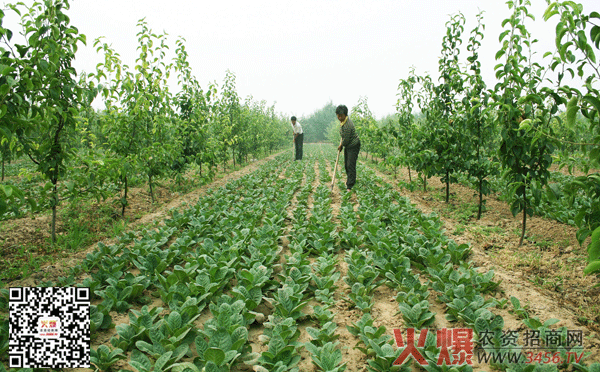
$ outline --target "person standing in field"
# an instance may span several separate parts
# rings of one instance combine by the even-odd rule
[[[340,131],[341,141],[337,151],[344,149],[344,155],[345,169],[347,176],[346,187],[348,192],[350,192],[356,182],[356,166],[361,144],[353,122],[352,122],[348,116],[348,108],[344,105],[339,105],[336,109],[336,113],[337,117],[340,122]]]
[[[303,130],[299,122],[297,122],[296,117],[292,115],[291,120],[293,129],[295,148],[295,160],[302,160],[303,152]]]

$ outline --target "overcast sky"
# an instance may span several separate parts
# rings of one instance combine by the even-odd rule
[[[417,74],[429,73],[437,79],[438,61],[442,41],[450,15],[462,12],[467,20],[462,40],[466,43],[476,23],[476,13],[484,11],[485,36],[480,54],[484,78],[489,86],[494,85],[494,56],[500,47],[498,37],[501,31],[501,22],[511,14],[503,0],[470,1],[466,0],[349,0],[345,1],[331,0],[277,0],[245,1],[213,0],[209,1],[181,0],[160,1],[150,0],[71,0],[70,22],[87,36],[88,46],[79,48],[75,65],[78,71],[94,71],[96,64],[104,60],[92,47],[94,39],[101,36],[120,54],[125,63],[132,67],[137,56],[137,21],[145,16],[149,27],[156,32],[167,31],[173,55],[178,36],[184,36],[193,72],[204,88],[212,81],[222,84],[227,68],[236,74],[237,93],[243,98],[249,95],[275,106],[276,111],[286,115],[307,116],[331,101],[336,105],[345,104],[350,108],[356,104],[361,96],[366,96],[371,110],[378,119],[395,111],[398,81],[408,76],[410,66],[415,66]],[[525,26],[540,42],[536,47],[541,55],[553,47],[556,17],[545,23],[542,16],[547,4],[544,0],[532,0],[531,12],[536,15],[536,21]],[[600,10],[597,0],[580,0],[586,13]],[[467,56],[465,52],[461,55],[463,63]]]

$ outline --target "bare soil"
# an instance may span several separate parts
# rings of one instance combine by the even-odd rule
[[[443,185],[436,179],[429,179],[428,184],[430,191],[416,190],[412,192],[396,187],[398,191],[425,213],[433,212],[439,215],[449,236],[459,243],[469,243],[473,251],[469,259],[482,270],[494,269],[496,280],[502,280],[496,298],[518,297],[531,316],[538,316],[542,321],[552,318],[560,319],[558,326],[584,330],[584,348],[592,354],[585,362],[600,362],[600,289],[598,277],[583,276],[582,270],[585,264],[585,249],[578,246],[575,237],[575,228],[558,222],[536,217],[529,219],[526,242],[518,247],[518,232],[521,226],[520,217],[513,217],[505,203],[491,198],[487,199],[487,209],[481,220],[475,220],[476,211],[472,206],[477,203],[473,190],[459,185],[451,185],[452,198],[448,206],[440,197]],[[183,195],[169,194],[164,188],[157,191],[160,202],[152,204],[145,189],[132,190],[129,213],[133,220],[127,227],[131,230],[162,221],[169,216],[169,211],[194,202],[211,188],[215,188],[256,170],[275,155],[226,175],[210,184]],[[366,356],[354,348],[358,340],[345,328],[361,318],[363,314],[346,301],[351,288],[340,278],[337,284],[335,311],[343,357],[349,371],[366,371]],[[1,227],[4,242],[0,249],[0,254],[8,259],[17,255],[20,248],[48,238],[48,218],[43,216],[10,221],[8,227]],[[11,282],[8,286],[31,286],[62,276],[95,248],[94,244],[79,252],[55,252],[55,262],[29,277]],[[376,326],[384,325],[390,334],[392,329],[404,327],[393,291],[384,285],[375,290],[372,314]],[[445,305],[436,302],[434,296],[430,296],[430,309],[436,313],[435,328],[452,327],[444,317]],[[506,310],[493,310],[505,318],[505,329],[523,329],[522,321],[509,312],[510,304]],[[253,351],[261,352],[267,348],[257,340],[264,330],[261,325],[253,325],[248,332]],[[331,196],[334,221],[338,222],[342,191],[336,185]],[[115,333],[114,328],[100,334],[92,343],[93,348],[106,344]],[[302,352],[301,371],[316,371],[307,352]],[[347,271],[343,252],[338,254],[338,269],[343,277]],[[386,183],[397,184],[392,174],[375,171]],[[126,314],[111,313],[116,324],[129,322]],[[408,181],[408,171],[399,169],[398,180]],[[285,252],[289,252],[287,236],[283,236],[280,242]],[[125,360],[119,362],[114,368],[132,369]],[[288,219],[291,219],[296,200],[295,195],[288,210]],[[317,175],[313,188],[319,185],[319,168],[314,164]],[[475,371],[489,370],[489,366],[475,365]],[[149,306],[165,306],[159,298]],[[292,234],[289,220],[283,234]],[[334,168],[327,162],[326,169],[332,176]],[[205,320],[209,313],[205,310],[201,318]],[[301,341],[309,341],[304,331]]]

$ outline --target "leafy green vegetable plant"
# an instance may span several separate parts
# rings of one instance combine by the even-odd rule
[[[320,347],[316,346],[311,343],[306,343],[305,346],[307,350],[311,353],[311,357],[314,365],[318,367],[321,371],[328,372],[341,372],[346,370],[346,362],[342,363],[343,360],[341,350],[337,347],[339,343],[328,342]]]
[[[128,351],[138,340],[150,341],[150,331],[159,320],[159,316],[162,312],[164,308],[158,307],[152,308],[150,311],[145,304],[140,311],[132,310],[129,313],[129,324],[120,324],[116,326],[116,329],[118,337],[112,337],[110,341],[113,346],[120,348],[124,351]]]
[[[200,369],[205,368],[209,370],[213,363],[219,370],[226,370],[236,363],[240,357],[244,357],[251,353],[251,349],[248,343],[248,331],[246,327],[246,322],[243,312],[247,311],[242,301],[224,298],[229,296],[223,295],[220,299],[219,304],[211,304],[210,306],[213,317],[206,322],[203,330],[198,330],[199,335],[195,340],[196,351],[199,356],[194,360],[194,364]]]
[[[520,318],[525,319],[529,318],[529,314],[526,308],[522,307],[520,302],[518,298],[511,296],[510,299],[511,304],[513,305],[513,309],[511,310],[516,316]]]
[[[268,350],[262,353],[258,361],[260,365],[270,371],[297,371],[297,365],[301,359],[296,349],[302,345],[297,341],[300,333],[294,319],[290,318],[282,318],[278,316],[273,317],[271,316],[269,322],[265,323],[268,331],[266,336],[268,337]]]
[[[110,370],[111,366],[120,360],[124,359],[126,358],[121,349],[117,348],[111,351],[107,345],[101,345],[96,349],[91,348],[90,353],[90,363],[94,366],[96,371],[106,371]]]
[[[4,355],[8,352],[9,344],[9,320],[7,319],[0,319],[0,354]]]
[[[169,351],[165,353],[158,357],[154,363],[144,354],[138,350],[133,350],[129,364],[131,366],[140,372],[161,372],[169,370],[168,364],[172,361],[172,356],[173,352]]]
[[[413,327],[417,329],[421,329],[430,325],[435,321],[435,313],[429,311],[429,303],[426,299],[414,305],[410,306],[400,302],[399,306],[400,310],[399,313],[401,313],[404,320],[408,326]]]
[[[369,312],[374,304],[373,299],[373,295],[371,295],[369,289],[360,283],[354,283],[348,296],[349,296],[350,301],[364,313]]]
[[[308,303],[308,301],[304,299],[304,294],[300,291],[295,291],[293,287],[285,284],[283,287],[278,289],[274,295],[275,305],[275,312],[285,318],[291,317],[296,320],[305,316],[302,310]]]
[[[90,306],[90,333],[92,337],[95,337],[97,331],[109,329],[113,325],[111,316],[109,314],[109,310],[102,304],[97,305],[99,306],[93,305]]]
[[[311,327],[307,327],[306,330],[307,332],[313,340],[310,343],[315,346],[320,347],[324,346],[327,343],[337,340],[340,336],[339,334],[336,334],[337,324],[331,321],[330,321],[322,325],[321,325],[319,329]]]
[[[168,351],[173,352],[172,359],[176,361],[183,357],[188,352],[190,343],[192,343],[196,332],[192,322],[200,315],[198,314],[190,319],[184,319],[177,311],[173,311],[165,318],[150,329],[149,333],[150,343],[142,340],[136,342],[135,344],[138,349],[157,359],[162,355]]]

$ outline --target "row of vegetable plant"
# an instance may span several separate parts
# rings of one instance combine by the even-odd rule
[[[313,318],[317,323],[317,327],[307,327],[306,330],[312,339],[304,344],[305,348],[310,352],[313,363],[322,371],[333,372],[341,372],[346,370],[347,362],[343,362],[343,358],[339,343],[337,339],[341,336],[337,332],[338,325],[334,320],[335,314],[328,310],[335,305],[338,286],[336,284],[340,279],[341,274],[337,269],[337,252],[339,248],[337,244],[337,226],[334,222],[330,187],[331,177],[327,165],[322,147],[316,157],[318,164],[320,185],[316,188],[313,198],[314,203],[311,215],[311,223],[318,224],[319,230],[313,232],[311,237],[318,237],[318,241],[307,244],[316,257],[311,266],[312,272],[310,289],[319,305],[313,306]]]
[[[322,370],[343,371],[346,365],[336,340],[339,335],[331,309],[336,301],[347,300],[364,314],[347,329],[358,338],[357,347],[368,357],[367,369],[371,371],[408,370],[410,365],[396,366],[392,365],[404,349],[395,346],[389,330],[371,316],[374,295],[384,283],[397,292],[398,313],[406,328],[423,329],[435,325],[435,314],[430,310],[432,301],[436,300],[445,306],[446,320],[453,324],[471,327],[476,344],[490,354],[497,353],[504,321],[493,309],[506,306],[508,300],[496,300],[488,295],[498,288],[493,271],[483,273],[466,262],[471,249],[465,244],[459,245],[444,235],[442,222],[434,215],[425,215],[369,169],[359,164],[360,179],[355,192],[342,195],[339,216],[334,219],[326,169],[332,169],[332,148],[314,157],[313,162],[293,162],[289,153],[282,154],[253,173],[208,192],[187,210],[171,212],[171,217],[155,228],[123,234],[116,244],[101,244],[65,277],[55,283],[47,282],[42,285],[76,285],[90,287],[93,295],[91,333],[95,340],[110,328],[117,313],[128,313],[129,323],[119,324],[109,342],[92,349],[92,363],[95,370],[109,370],[124,358],[137,371],[222,371],[251,366],[258,371],[298,371],[304,349],[308,350],[315,365]],[[528,329],[545,334],[556,331],[565,339],[567,330],[550,328],[556,320],[543,321],[529,315],[516,298],[511,297],[512,311]],[[450,365],[437,366],[440,348],[431,331],[424,345],[425,369],[432,372],[450,370]],[[496,359],[492,366],[509,371],[557,370],[559,366],[525,365]],[[265,333],[259,338],[267,348],[261,352],[253,352],[249,334],[254,323],[263,324]],[[344,281],[350,287],[346,298],[339,293],[340,276],[336,253],[344,248],[343,256],[348,268]],[[311,340],[300,343],[311,297],[318,301],[311,313],[318,326],[305,328]],[[589,366],[579,359],[571,365],[578,371],[594,371],[597,365]],[[552,350],[564,358],[568,352],[582,353],[583,349],[556,347]],[[296,199],[291,231],[286,228],[290,203]],[[8,330],[4,326],[0,330],[0,348],[5,348]],[[483,346],[483,334],[492,333],[492,345]],[[471,365],[451,366],[465,372],[471,370]],[[283,233],[289,233],[289,246],[283,246]],[[6,309],[5,295],[0,296],[0,308]],[[317,146],[307,146],[307,150],[317,152]],[[343,190],[343,180],[338,177],[338,187]],[[313,163],[319,161],[318,176]]]
[[[200,199],[196,205],[182,213],[174,211],[171,218],[155,230],[124,234],[118,244],[107,246],[102,244],[65,278],[58,281],[64,284],[75,283],[80,273],[91,273],[80,285],[91,287],[95,303],[92,307],[92,338],[111,326],[113,310],[124,312],[139,299],[141,303],[150,302],[141,296],[150,292],[168,306],[169,315],[163,315],[163,309],[145,307],[129,312],[130,323],[117,325],[117,335],[110,339],[113,350],[104,345],[93,351],[92,362],[96,369],[105,370],[130,351],[130,365],[139,370],[191,367],[191,363],[197,368],[211,370],[228,370],[241,357],[252,359],[247,340],[247,326],[261,315],[252,312],[263,299],[263,292],[274,289],[271,273],[281,250],[277,244],[289,201],[300,183],[300,178],[292,182],[277,177],[282,163],[276,161],[252,175],[230,183]],[[207,305],[214,318],[205,323],[203,331],[193,325]],[[199,356],[192,362],[180,361],[193,355],[192,349]],[[239,319],[232,323],[223,323],[222,319]],[[274,191],[287,197],[273,198]],[[219,340],[235,340],[230,344],[225,341],[217,345]],[[227,291],[233,295],[219,295]],[[230,285],[237,280],[238,286]]]
[[[361,204],[372,205],[376,202],[385,225],[374,230],[382,236],[398,233],[400,237],[391,240],[401,242],[392,252],[401,252],[400,259],[411,260],[403,264],[397,263],[397,275],[403,279],[401,283],[391,274],[387,274],[388,278],[397,283],[403,290],[397,297],[401,313],[407,327],[422,328],[433,323],[433,316],[427,310],[428,290],[434,290],[438,300],[446,305],[446,319],[453,323],[463,324],[473,329],[476,340],[481,347],[483,335],[491,333],[493,342],[482,349],[487,353],[494,355],[495,366],[504,370],[515,371],[528,370],[528,368],[549,368],[542,365],[525,367],[522,363],[507,362],[500,358],[500,339],[504,322],[502,317],[493,313],[490,308],[506,306],[506,302],[498,301],[492,297],[484,298],[485,294],[495,291],[499,284],[493,281],[493,270],[481,273],[465,261],[470,250],[466,244],[458,245],[443,235],[440,221],[434,216],[424,216],[380,179],[376,177],[367,169],[363,169],[365,181],[366,192],[358,191],[357,195]],[[550,319],[543,322],[536,317],[525,316],[523,323],[528,328],[543,334],[550,331],[550,326],[559,321],[555,319]],[[436,364],[439,351],[432,340],[425,347],[425,356],[428,361],[427,370],[442,370]],[[563,364],[559,366],[555,365],[554,369],[566,367],[567,353],[576,353],[581,356],[581,347],[549,347],[548,350],[559,353]],[[596,369],[597,365],[587,366],[573,360],[571,364],[578,370]],[[553,331],[559,332],[563,341],[566,340],[567,331],[565,326]],[[515,312],[519,309],[518,300],[512,296],[511,301]],[[411,273],[411,265],[425,277]],[[371,223],[363,224],[367,229],[366,236]],[[386,240],[380,237],[374,241]],[[372,248],[374,252],[380,252],[376,248]],[[510,351],[520,353],[520,349]],[[462,366],[468,370],[470,366]],[[423,284],[425,278],[428,282]]]

